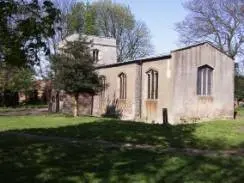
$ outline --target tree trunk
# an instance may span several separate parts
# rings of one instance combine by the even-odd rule
[[[80,95],[76,94],[73,96],[74,101],[73,112],[73,116],[76,117],[78,116],[78,96]]]
[[[60,93],[58,90],[55,97],[56,97],[56,101],[55,99],[56,103],[56,113],[60,112],[60,104],[59,97]]]

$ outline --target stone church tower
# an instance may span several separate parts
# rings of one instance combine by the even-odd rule
[[[100,37],[96,36],[85,35],[81,36],[78,34],[73,34],[69,36],[63,41],[59,44],[59,48],[64,47],[67,41],[71,42],[73,41],[84,40],[86,44],[90,47],[91,51],[91,55],[92,55],[95,62],[98,66],[104,65],[108,65],[113,64],[117,62],[117,53],[116,40],[113,38]]]
[[[108,38],[95,36],[85,35],[80,36],[79,34],[73,34],[67,37],[60,43],[58,47],[60,48],[64,47],[67,41],[69,42],[81,40],[84,40],[86,44],[90,47],[91,53],[92,56],[95,62],[96,66],[100,66],[111,65],[117,63],[117,53],[116,40],[113,38]],[[53,91],[51,95],[51,100],[49,106],[49,111],[53,112],[57,112],[72,113],[72,101],[70,96],[66,95],[63,91],[57,92],[58,91]],[[91,105],[93,100],[92,97],[87,94],[81,94],[79,100],[82,101],[79,108],[79,114],[82,115],[82,114],[91,115],[92,113]]]

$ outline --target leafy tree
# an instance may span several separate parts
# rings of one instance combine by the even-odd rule
[[[91,6],[88,2],[86,5],[86,10],[84,16],[85,14],[84,19],[84,33],[88,35],[99,35],[98,30],[98,28],[96,24],[96,12],[93,6]]]
[[[84,16],[86,8],[84,3],[83,2],[79,2],[72,5],[70,12],[65,15],[66,17],[67,15],[67,30],[68,34],[71,34],[75,32],[79,33],[83,32],[84,28],[84,21],[85,23]]]
[[[244,0],[189,0],[185,2],[184,6],[189,12],[189,13],[184,20],[176,25],[176,29],[180,35],[180,41],[186,44],[195,43],[201,41],[209,41],[215,45],[221,50],[227,53],[230,57],[234,58],[238,55],[243,55],[244,36],[243,32],[244,28]]]
[[[0,45],[0,62],[5,62],[8,64],[19,66],[27,65],[32,66],[40,63],[39,54],[41,52],[49,56],[50,50],[47,43],[47,39],[55,35],[55,25],[59,20],[60,11],[55,8],[51,0],[46,0],[42,1],[36,0],[1,0],[0,3]]]
[[[56,8],[60,10],[60,19],[59,24],[62,29],[60,31],[56,31],[56,35],[55,38],[57,39],[57,43],[61,41],[59,40],[65,37],[69,34],[68,29],[69,29],[68,27],[69,25],[68,24],[70,21],[68,16],[67,16],[71,11],[72,7],[76,4],[76,0],[52,0]]]
[[[19,67],[14,67],[11,65],[1,64],[0,67],[0,91],[2,92],[5,90],[9,90],[14,92],[25,91],[26,91],[32,88],[32,86],[34,79],[34,73],[31,69],[27,68],[22,68],[24,67],[18,68]]]
[[[95,9],[88,3],[78,2],[73,4],[69,13],[67,13],[67,30],[69,34],[71,34],[75,32],[79,33],[83,33],[89,35],[98,35],[98,31],[96,25],[96,14]]]
[[[74,104],[73,115],[77,117],[78,105],[78,98],[80,93],[84,92],[93,95],[102,89],[102,84],[98,75],[95,70],[94,64],[89,47],[83,43],[87,40],[82,40],[71,42],[66,43],[65,47],[61,48],[59,53],[53,56],[51,60],[52,60],[52,68],[54,72],[54,86],[59,90],[63,90],[69,94],[73,96]]]
[[[244,98],[244,76],[238,75],[240,76],[236,76],[235,79],[235,98],[238,100],[243,100]]]
[[[31,69],[27,68],[21,68],[15,67],[11,65],[6,65],[5,63],[1,63],[0,66],[0,105],[9,106],[17,105],[18,103],[18,92],[22,92],[26,93],[33,88],[34,74],[34,73]]]
[[[119,62],[125,61],[136,58],[140,57],[144,57],[149,55],[153,52],[153,48],[150,42],[150,33],[145,23],[136,20],[131,10],[127,6],[107,0],[102,0],[91,3],[93,4],[85,4],[81,2],[75,3],[72,7],[70,13],[67,14],[68,19],[67,25],[68,33],[71,34],[75,32],[82,33],[90,35],[95,35],[115,38],[118,47],[117,52]]]
[[[243,100],[244,98],[244,76],[240,74],[242,73],[240,67],[239,68],[240,64],[235,63],[235,76],[234,80],[235,84],[234,83],[235,87],[235,100],[236,98],[239,102],[239,100]]]
[[[133,59],[150,55],[153,51],[152,45],[150,43],[150,33],[147,27],[144,23],[136,21],[134,16],[129,7],[122,4],[116,3],[111,2],[113,1],[107,0],[101,0],[93,3],[92,5],[96,9],[97,25],[100,35],[107,37],[111,37],[115,38],[118,48],[117,53],[119,62],[126,61],[130,59]]]

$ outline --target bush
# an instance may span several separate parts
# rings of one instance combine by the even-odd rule
[[[122,117],[122,113],[121,111],[117,109],[116,105],[112,104],[113,105],[107,105],[106,110],[106,112],[101,116],[106,117],[120,119]]]

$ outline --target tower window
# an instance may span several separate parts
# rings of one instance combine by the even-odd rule
[[[98,62],[99,58],[99,50],[98,49],[94,49],[93,52],[93,60],[94,62]]]

